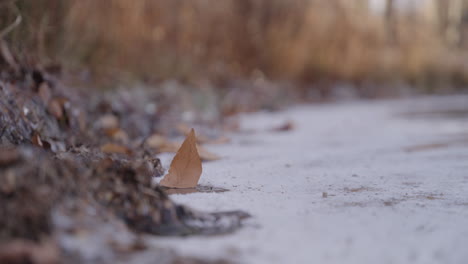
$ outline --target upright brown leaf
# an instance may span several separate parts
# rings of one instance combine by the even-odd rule
[[[180,147],[171,163],[170,168],[168,174],[164,176],[160,183],[161,186],[172,188],[192,188],[196,187],[201,175],[202,171],[202,166],[200,157],[197,150],[196,142],[196,138],[194,130],[192,129],[187,137]]]

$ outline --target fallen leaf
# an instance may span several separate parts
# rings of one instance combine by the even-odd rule
[[[271,129],[271,131],[278,132],[283,132],[293,130],[295,127],[295,125],[293,121],[289,120],[287,121],[281,125],[278,126]]]
[[[200,178],[202,171],[202,166],[200,157],[197,150],[196,141],[196,137],[193,128],[182,144],[174,158],[171,163],[168,174],[161,180],[160,185],[165,187],[172,188],[192,188],[196,187]]]
[[[158,148],[162,148],[169,143],[167,139],[163,136],[158,134],[154,134],[152,135],[146,139],[146,144],[150,147],[160,149]]]
[[[225,120],[222,127],[223,131],[228,132],[236,132],[241,130],[240,122],[238,117],[233,117],[229,118],[225,118]]]
[[[176,142],[168,142],[162,146],[157,150],[161,153],[167,152],[172,153],[176,153],[181,146],[181,144]]]
[[[177,124],[176,128],[178,131],[180,133],[186,136],[187,136],[190,134],[191,130],[185,123],[181,123]],[[199,143],[203,143],[210,140],[209,139],[209,138],[201,134],[199,134],[198,136],[197,134],[196,141]]]
[[[21,157],[19,151],[15,148],[8,148],[4,147],[6,148],[0,148],[0,167],[6,167],[15,163],[20,160]]]
[[[111,114],[107,114],[100,117],[97,122],[98,126],[103,129],[117,129],[119,126],[119,120],[115,115]]]
[[[220,156],[209,151],[202,147],[203,146],[197,145],[198,151],[198,152],[200,156],[203,161],[212,161],[221,159],[221,157]]]
[[[231,139],[230,138],[223,136],[221,136],[208,142],[206,143],[209,144],[223,144],[231,142]]]
[[[184,123],[180,123],[176,125],[176,128],[178,132],[182,134],[187,136],[191,132],[191,128],[187,125]]]
[[[203,147],[198,144],[197,143],[197,147],[198,153],[202,161],[212,161],[221,159],[222,158],[218,155],[209,151]],[[181,144],[176,142],[166,142],[165,144],[161,145],[158,149],[160,153],[168,152],[169,153],[174,153],[178,151],[178,150],[181,146]]]
[[[43,143],[40,136],[37,132],[34,132],[31,139],[32,143],[37,146],[42,147],[43,147]]]
[[[132,151],[128,148],[124,146],[117,144],[111,143],[107,143],[101,146],[101,150],[102,152],[110,154],[115,153],[120,154],[131,155],[132,153]]]
[[[121,129],[119,128],[111,128],[109,129],[105,129],[104,132],[105,134],[113,139],[122,143],[127,143],[129,139],[127,133]]]
[[[85,131],[87,126],[86,117],[84,112],[80,110],[78,110],[78,114],[77,118],[79,127],[81,131]]]
[[[63,112],[62,105],[60,101],[60,100],[53,98],[55,99],[50,100],[47,106],[47,110],[48,110],[50,114],[52,114],[55,118],[60,119],[63,117]]]
[[[39,96],[41,99],[44,105],[47,105],[50,100],[51,100],[52,96],[52,94],[49,86],[46,82],[42,82],[39,86],[38,91]]]
[[[50,142],[45,140],[41,138],[39,133],[35,132],[34,132],[31,138],[31,140],[34,146],[35,145],[45,149],[51,149],[51,145]]]
[[[407,152],[416,152],[429,150],[438,149],[442,148],[447,147],[451,144],[448,143],[435,143],[431,144],[427,144],[411,146],[404,149]]]
[[[222,144],[227,143],[231,140],[229,138],[222,136],[212,137],[214,136],[209,136],[202,134],[198,134],[197,137],[197,142],[200,144]],[[190,129],[187,125],[183,123],[179,123],[176,127],[177,131],[182,134],[186,136],[190,133]]]
[[[53,264],[60,263],[60,253],[57,245],[50,241],[40,243],[40,244],[24,240],[19,239],[10,241],[3,245],[0,249],[0,263],[23,263],[46,264]]]

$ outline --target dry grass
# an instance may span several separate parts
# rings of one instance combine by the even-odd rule
[[[72,67],[86,66],[99,75],[109,74],[154,80],[173,78],[184,80],[208,79],[215,81],[222,81],[238,78],[246,79],[266,76],[271,79],[291,80],[312,83],[322,80],[342,80],[357,83],[371,81],[376,82],[403,81],[417,85],[421,85],[457,82],[466,83],[468,79],[462,61],[463,51],[449,50],[443,43],[435,28],[417,17],[400,15],[396,28],[398,43],[390,43],[383,17],[374,15],[356,1],[334,0],[325,1],[303,0],[225,0],[221,1],[199,0],[185,1],[163,0],[142,0],[138,1],[118,0],[37,0],[33,1],[19,0],[18,4],[25,19],[20,29],[10,35],[10,42],[34,55],[35,60],[43,62],[59,61]]]

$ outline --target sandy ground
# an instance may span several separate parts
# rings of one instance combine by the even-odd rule
[[[223,160],[205,163],[200,184],[226,188],[231,191],[220,193],[200,193],[171,195],[174,200],[200,210],[245,210],[253,216],[240,231],[230,235],[210,237],[168,238],[149,238],[155,245],[173,247],[179,254],[209,258],[220,257],[243,263],[468,263],[468,96],[453,96],[398,100],[298,106],[283,112],[250,114],[242,117],[242,126],[245,132],[231,135],[232,143],[207,148],[223,156]],[[295,121],[296,129],[286,132],[271,132],[267,130],[289,119]],[[168,167],[171,156],[162,156],[164,166]]]

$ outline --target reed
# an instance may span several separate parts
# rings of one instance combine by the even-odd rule
[[[116,75],[155,81],[169,79],[192,80],[202,79],[215,80],[248,79],[259,74],[273,80],[286,80],[304,83],[313,83],[324,79],[358,83],[370,81],[381,82],[403,81],[413,84],[429,85],[436,81],[466,83],[468,79],[462,64],[466,52],[462,49],[449,48],[443,42],[436,27],[412,14],[400,14],[395,25],[397,42],[389,40],[388,26],[383,16],[372,13],[362,1],[329,0],[325,1],[309,0],[193,0],[189,1],[173,0],[66,0],[18,0],[17,4],[22,13],[24,20],[20,28],[8,36],[8,40],[17,52],[22,52],[31,60],[41,63],[59,62],[69,68],[86,67],[97,75]],[[11,14],[3,10],[2,26],[11,19]]]

